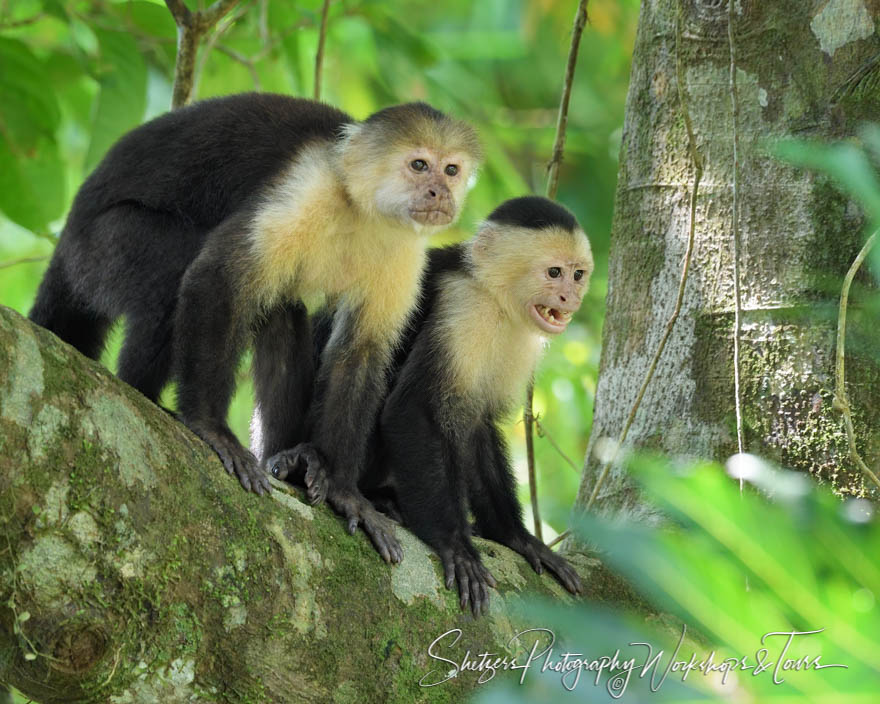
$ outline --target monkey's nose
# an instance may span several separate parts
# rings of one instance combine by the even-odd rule
[[[561,302],[566,302],[566,297],[562,295],[559,296]]]
[[[428,189],[428,193],[431,198],[435,198],[437,195],[436,191],[432,189]]]

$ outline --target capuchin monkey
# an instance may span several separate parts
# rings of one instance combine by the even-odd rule
[[[488,609],[488,587],[496,585],[472,543],[468,508],[475,519],[473,530],[480,536],[502,543],[524,556],[539,574],[546,568],[572,593],[581,592],[580,578],[567,562],[529,533],[523,522],[508,452],[497,423],[519,405],[548,339],[563,332],[580,305],[594,265],[588,239],[570,211],[542,197],[522,197],[505,202],[492,213],[469,242],[431,251],[419,306],[408,327],[392,370],[392,380],[373,439],[374,460],[360,482],[363,492],[396,516],[440,555],[449,589],[457,582],[461,607],[478,615]],[[323,470],[320,448],[304,445],[270,459],[268,465],[279,478],[304,468],[318,478]],[[310,497],[320,499],[321,481],[317,478],[309,489]]]
[[[250,93],[208,100],[168,113],[131,131],[116,143],[79,190],[29,317],[94,359],[100,355],[108,328],[121,315],[128,321],[117,374],[155,402],[172,376],[177,382],[179,418],[217,452],[226,470],[257,495],[269,490],[268,476],[235,437],[225,422],[237,366],[246,347],[253,343],[255,383],[265,424],[262,450],[270,455],[304,440],[305,426],[327,462],[337,501],[350,521],[361,522],[379,548],[395,547],[394,535],[356,488],[368,437],[384,396],[386,368],[418,294],[428,234],[456,220],[479,159],[480,147],[474,129],[420,102],[385,108],[361,123],[325,104],[278,95]],[[320,377],[327,396],[312,419],[303,417],[315,378],[307,306],[320,300],[336,309],[332,334],[324,350]]]

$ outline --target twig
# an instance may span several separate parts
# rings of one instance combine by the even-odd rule
[[[559,169],[563,158],[569,106],[580,41],[588,18],[587,11],[588,0],[580,0],[575,16],[563,83],[563,89],[558,113],[555,138],[548,169],[546,196],[554,200],[557,192]],[[535,535],[539,540],[543,540],[537,496],[537,487],[533,435],[533,409],[534,381],[530,380],[527,390],[523,416],[526,445],[527,465]]]
[[[548,548],[552,548],[570,535],[571,535],[571,529],[567,529],[555,537],[552,541],[548,543]]]
[[[590,510],[609,471],[619,454],[647,389],[653,377],[659,360],[680,313],[689,271],[695,236],[696,205],[700,181],[703,174],[703,164],[702,157],[698,151],[688,106],[681,60],[680,44],[681,36],[680,15],[676,23],[676,72],[679,100],[687,133],[689,150],[694,168],[694,179],[690,201],[690,217],[688,239],[683,261],[679,287],[673,311],[666,324],[665,330],[617,442],[613,455],[604,465],[597,479],[592,492],[585,506],[585,510]]]
[[[730,62],[729,77],[733,130],[732,220],[733,242],[733,270],[735,309],[734,330],[734,372],[735,408],[738,452],[742,454],[745,450],[742,409],[740,359],[741,314],[740,262],[741,236],[739,228],[739,194],[738,189],[739,165],[739,138],[738,127],[739,107],[736,74],[737,68],[733,27],[735,3],[731,0],[728,3],[728,35]],[[745,480],[740,477],[740,491],[742,492]]]
[[[238,0],[217,0],[206,9],[198,13],[202,18],[204,25],[204,30],[209,29],[215,25],[234,7]]]
[[[526,449],[527,463],[530,497],[533,519],[534,533],[538,540],[544,541],[538,501],[538,493],[535,462],[533,428],[534,417],[533,412],[533,399],[534,381],[530,380],[527,391],[527,397],[523,411],[523,415]]]
[[[548,165],[548,177],[546,193],[548,198],[555,199],[558,187],[559,169],[563,159],[569,107],[580,41],[588,18],[587,11],[588,0],[580,0],[576,13],[566,67],[563,88],[557,120],[556,133],[551,159]]]
[[[261,44],[264,48],[270,44],[270,34],[268,20],[268,0],[259,0],[259,4],[258,25]]]
[[[4,262],[0,262],[0,269],[8,268],[20,264],[39,262],[49,259],[49,255],[43,255],[45,256],[25,257],[11,260]]]
[[[535,416],[534,421],[539,437],[545,437],[551,445],[568,465],[577,473],[581,473],[581,468],[577,466],[571,458],[567,455],[553,438],[541,422],[539,416]]]
[[[196,61],[199,41],[203,35],[217,24],[232,8],[239,0],[218,0],[204,10],[193,12],[188,9],[182,0],[164,0],[174,19],[178,29],[177,53],[172,96],[172,108],[177,108],[187,104],[191,98],[194,81]]]
[[[253,60],[234,50],[223,45],[217,44],[216,49],[242,65],[249,71],[256,90],[261,90],[261,81]]]
[[[315,60],[314,81],[314,99],[319,101],[321,92],[322,68],[329,10],[330,0],[323,0],[321,19],[319,33],[318,43]]]
[[[844,279],[841,294],[839,309],[836,351],[836,386],[833,404],[836,409],[841,412],[844,418],[851,457],[863,472],[880,488],[880,480],[877,476],[865,463],[857,450],[851,410],[845,387],[845,352],[846,320],[849,291],[853,280],[862,263],[880,235],[880,230],[876,230],[868,239],[853,262]]]
[[[241,6],[221,24],[218,23],[218,27],[208,38],[199,56],[198,62],[194,73],[192,90],[193,94],[198,94],[198,89],[205,66],[210,55],[219,40],[245,13],[247,9],[246,6]],[[252,63],[257,59],[251,58]]]

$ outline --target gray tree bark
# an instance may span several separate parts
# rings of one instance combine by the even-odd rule
[[[490,613],[476,622],[459,611],[456,594],[443,588],[438,560],[412,534],[397,529],[406,553],[402,565],[386,566],[362,534],[350,537],[329,509],[306,505],[296,492],[278,482],[269,498],[244,492],[204,444],[179,423],[101,367],[9,309],[0,307],[0,682],[11,684],[38,702],[110,702],[118,704],[201,702],[396,702],[462,700],[477,680],[463,676],[429,689],[419,688],[419,678],[442,664],[427,657],[431,640],[458,625],[465,631],[455,653],[503,652],[511,635],[529,625],[514,613],[525,590],[570,599],[548,575],[539,578],[517,554],[489,541],[476,542],[500,586],[492,592]],[[635,603],[628,589],[590,557],[570,554],[593,600]]]
[[[741,313],[741,393],[745,449],[828,482],[841,494],[862,495],[869,491],[849,455],[843,422],[833,407],[835,308],[842,278],[865,238],[862,214],[825,179],[787,166],[768,154],[769,143],[778,138],[836,139],[852,135],[861,121],[880,118],[879,0],[736,0],[732,27],[738,94],[739,205]],[[644,0],[641,8],[624,129],[609,268],[609,293],[593,427],[578,503],[585,506],[608,451],[606,439],[617,439],[673,308],[682,269],[694,172],[678,91],[676,61],[680,57],[691,120],[706,168],[698,191],[695,246],[682,310],[628,436],[626,447],[721,460],[737,451],[733,351],[734,316],[733,151],[734,139],[727,4],[722,0]],[[856,414],[857,443],[869,466],[876,466],[880,450],[880,376],[876,362],[876,325],[850,329],[847,384]],[[651,520],[657,516],[640,498],[618,461],[601,487],[595,507],[601,512]]]

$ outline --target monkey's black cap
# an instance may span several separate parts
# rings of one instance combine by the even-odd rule
[[[444,120],[446,116],[442,112],[423,102],[412,102],[384,108],[373,114],[364,121],[368,124],[384,122],[401,125],[409,124],[418,118],[428,119],[436,121]]]
[[[555,202],[540,196],[523,196],[506,201],[499,206],[486,219],[495,223],[516,227],[535,229],[543,229],[551,227],[558,227],[573,232],[580,227],[574,215],[564,207]]]

